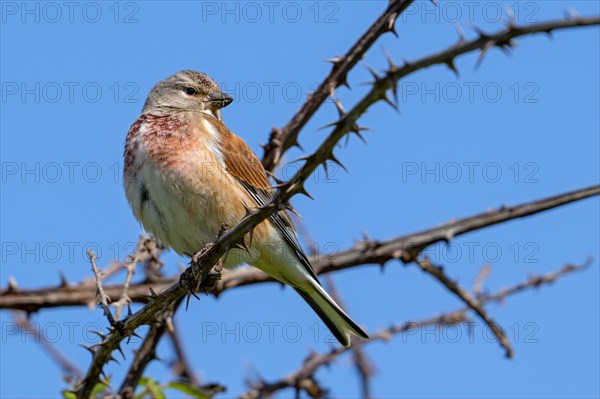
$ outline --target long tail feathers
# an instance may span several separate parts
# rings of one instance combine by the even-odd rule
[[[369,337],[366,332],[347,315],[324,290],[320,285],[315,284],[308,290],[303,290],[299,288],[294,288],[318,315],[341,344],[346,347],[350,345],[350,333],[363,338],[368,339]]]

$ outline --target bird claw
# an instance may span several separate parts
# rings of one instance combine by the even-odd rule
[[[197,276],[194,269],[194,265],[203,254],[212,247],[212,244],[208,244],[192,258],[191,265],[180,275],[179,284],[187,290],[186,311],[192,296],[199,300],[201,298],[196,294],[199,292],[207,293],[213,291],[216,287],[221,278],[221,273],[223,269],[223,266],[221,258],[213,267],[210,272],[206,273],[201,271],[199,276]]]

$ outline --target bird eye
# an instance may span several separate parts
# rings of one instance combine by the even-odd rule
[[[184,89],[186,93],[186,94],[191,95],[195,95],[197,92],[195,88],[191,87],[188,87]]]

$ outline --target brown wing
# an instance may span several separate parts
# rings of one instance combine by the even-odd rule
[[[237,179],[256,202],[258,206],[264,205],[270,201],[274,193],[264,168],[259,160],[243,139],[231,132],[221,121],[211,118],[209,121],[218,131],[221,136],[222,140],[221,146],[227,170]],[[319,281],[308,259],[304,253],[297,239],[293,224],[287,212],[281,211],[270,216],[269,220],[279,229],[287,243],[293,248],[302,264],[313,278],[318,282]]]
[[[238,136],[234,134],[225,127],[225,129],[218,129],[223,139],[222,144],[222,149],[227,170],[238,179],[242,180],[254,187],[272,193],[272,189],[266,173],[261,163],[253,152],[243,140]],[[225,135],[223,131],[226,131]]]

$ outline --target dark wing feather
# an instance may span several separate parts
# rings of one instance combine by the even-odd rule
[[[254,153],[242,139],[230,131],[222,122],[215,119],[210,119],[209,122],[217,129],[221,136],[222,140],[222,150],[226,167],[228,171],[237,179],[255,201],[258,206],[262,206],[268,203],[273,197],[273,191],[266,173],[261,163]],[[289,216],[286,211],[280,211],[270,216],[269,219],[274,226],[281,232],[285,240],[288,244],[293,249],[301,263],[312,277],[318,282],[319,281],[307,257],[299,244],[293,224]]]

